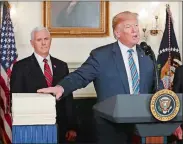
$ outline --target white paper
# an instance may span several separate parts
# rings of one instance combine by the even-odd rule
[[[46,124],[55,124],[56,112],[56,107],[55,109],[56,102],[55,97],[49,94],[31,93],[13,93],[12,96],[12,111],[13,121],[13,125],[27,125]]]

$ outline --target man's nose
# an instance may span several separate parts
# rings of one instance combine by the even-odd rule
[[[45,45],[46,44],[45,40],[42,40],[42,45]]]
[[[133,26],[132,29],[133,32],[137,32],[138,30],[139,29],[135,26]]]

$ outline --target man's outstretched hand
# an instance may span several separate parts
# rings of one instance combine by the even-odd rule
[[[36,91],[39,93],[51,94],[55,95],[55,96],[58,101],[61,97],[64,91],[63,87],[58,85],[54,87],[51,87],[39,89]]]

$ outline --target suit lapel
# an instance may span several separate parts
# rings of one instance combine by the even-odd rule
[[[50,56],[51,61],[52,65],[53,75],[53,80],[52,84],[53,86],[57,84],[57,78],[58,80],[57,76],[59,76],[59,74],[57,70],[58,70],[58,66],[56,60],[52,57]]]
[[[46,80],[42,71],[36,58],[34,54],[32,54],[31,57],[30,73],[30,74],[32,77],[32,79],[35,79],[37,84],[38,82],[39,84],[39,85],[43,87],[47,87],[47,85]]]
[[[144,59],[145,55],[143,51],[140,47],[139,45],[136,46],[138,57],[139,65],[140,79],[140,93],[142,93],[143,89],[144,78],[143,74],[146,72],[145,69],[147,67],[144,66],[145,60]]]
[[[124,63],[123,57],[121,53],[120,46],[119,48],[118,42],[115,42],[113,45],[113,49],[112,49],[114,53],[113,52],[113,57],[117,66],[117,69],[119,73],[119,75],[123,85],[126,92],[126,93],[130,93],[129,86],[128,82],[127,75]]]
[[[35,56],[34,53],[31,57],[31,66],[30,71],[31,69],[31,76],[38,81],[36,82],[43,87],[47,87],[47,83],[44,75]],[[57,78],[59,75],[59,73],[56,60],[52,57],[50,56],[52,67],[53,75],[53,79],[52,84],[53,86],[57,84],[57,81],[55,81],[59,78]]]

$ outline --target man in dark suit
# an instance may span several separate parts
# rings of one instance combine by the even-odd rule
[[[44,88],[50,86],[54,86],[69,73],[68,67],[66,63],[51,56],[50,56],[49,52],[51,43],[51,37],[49,32],[46,28],[42,27],[37,27],[32,31],[31,36],[31,44],[34,49],[34,53],[30,56],[15,63],[13,67],[10,84],[10,87],[11,93],[36,93],[37,89]],[[66,139],[71,140],[72,140],[76,137],[76,133],[74,129],[76,128],[74,123],[76,123],[76,122],[73,115],[73,97],[72,93],[69,93],[67,97],[64,99],[60,101],[56,101],[56,122],[58,125],[58,134],[59,141],[60,143],[65,142],[66,142]]]
[[[173,82],[173,86],[172,90],[176,93],[183,93],[183,65],[182,65],[178,67],[177,67],[175,71]],[[179,126],[176,131],[175,130],[174,134],[170,135],[172,136],[168,138],[171,140],[169,140],[170,142],[175,141],[177,141],[177,143],[183,143],[183,123],[180,128]]]
[[[113,19],[113,31],[117,42],[112,43],[98,48],[93,50],[88,58],[82,65],[82,66],[59,82],[57,86],[48,88],[39,89],[38,92],[41,93],[53,93],[56,97],[58,99],[65,97],[69,93],[77,89],[86,87],[89,83],[93,81],[97,95],[97,101],[99,102],[118,94],[140,94],[154,93],[155,83],[155,73],[153,65],[153,62],[149,56],[147,56],[138,44],[140,37],[138,25],[138,21],[137,14],[127,11],[117,14]],[[95,119],[97,127],[97,143],[102,144],[120,144],[118,143],[125,144],[132,143],[132,137],[134,133],[135,129],[133,125],[116,125],[99,117],[100,116],[95,115]]]
[[[175,71],[173,83],[173,89],[172,90],[176,93],[183,93],[183,74],[182,76],[183,72],[183,65],[178,67],[177,67]]]

